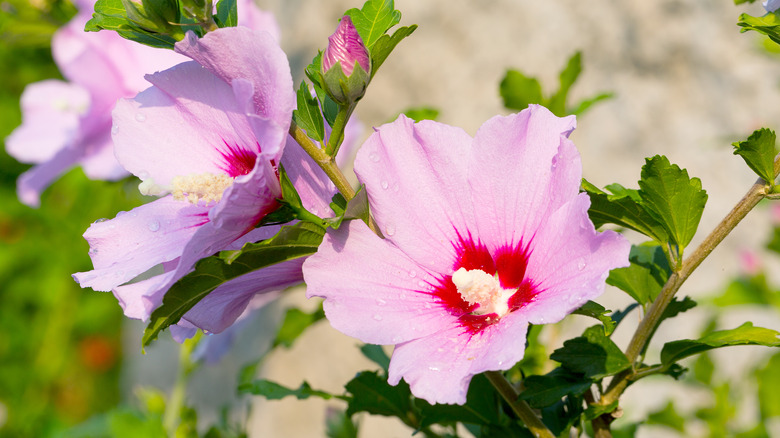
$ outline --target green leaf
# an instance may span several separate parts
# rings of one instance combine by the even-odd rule
[[[539,408],[552,405],[568,395],[579,395],[585,392],[589,388],[592,383],[590,379],[574,374],[562,367],[558,367],[546,375],[533,375],[526,378],[523,382],[525,389],[520,395],[519,399],[526,400],[533,408]]]
[[[504,106],[509,109],[520,110],[527,108],[529,104],[543,104],[543,99],[541,86],[536,78],[526,76],[518,70],[508,70],[505,76],[500,83],[500,94],[503,100]]]
[[[685,432],[685,419],[678,414],[673,402],[669,401],[663,409],[650,413],[645,424],[652,424],[665,426],[684,434]]]
[[[610,413],[614,411],[618,408],[619,400],[616,400],[608,405],[593,404],[588,406],[584,413],[584,420],[589,421],[600,416],[604,414]]]
[[[213,256],[202,259],[195,265],[194,271],[182,278],[171,287],[164,296],[162,305],[153,312],[142,339],[143,345],[147,346],[156,338],[160,331],[175,323],[197,303],[220,285],[249,272],[286,261],[307,256],[315,253],[324,235],[324,230],[316,225],[306,222],[300,222],[295,225],[285,226],[272,238],[258,243],[247,243],[238,251],[223,251]]]
[[[311,94],[305,81],[302,81],[297,93],[297,109],[293,111],[293,119],[300,127],[306,131],[307,135],[315,141],[322,142],[324,138],[325,134],[323,119],[317,99]]]
[[[563,347],[556,350],[549,356],[571,372],[581,374],[590,379],[597,379],[616,374],[632,365],[620,349],[611,339],[606,336],[603,326],[594,326],[585,330],[582,336],[565,341]]]
[[[671,271],[666,257],[662,248],[657,245],[641,245],[639,246],[632,246],[629,258],[632,264],[628,267],[615,269],[610,272],[607,283],[624,291],[643,306],[654,300],[660,292],[667,280]]]
[[[328,408],[326,412],[326,436],[329,438],[358,438],[358,426],[352,421],[350,416],[346,414],[346,412],[339,409]]]
[[[780,308],[780,294],[769,286],[765,274],[760,273],[749,277],[741,277],[734,280],[727,286],[723,294],[717,297],[712,300],[713,304],[724,307],[727,306],[752,304],[761,305],[773,305]]]
[[[780,17],[774,13],[767,13],[766,15],[759,17],[755,17],[748,14],[740,14],[737,25],[742,27],[741,32],[745,32],[751,30],[756,31],[769,37],[774,42],[780,44]]]
[[[602,93],[590,98],[585,99],[581,101],[573,108],[569,110],[569,113],[575,115],[580,115],[587,111],[590,107],[599,102],[613,98],[615,94],[611,92],[605,92],[607,93]]]
[[[424,107],[416,107],[407,109],[401,112],[416,122],[423,120],[436,120],[440,114],[439,110],[431,107]]]
[[[308,383],[304,381],[298,388],[294,389],[288,388],[277,383],[264,379],[259,379],[247,384],[241,384],[238,389],[241,392],[261,396],[269,400],[278,400],[289,396],[293,396],[300,400],[306,399],[310,397],[317,397],[327,400],[335,397],[340,399],[341,397],[322,391],[312,389]]]
[[[780,417],[780,391],[777,390],[780,388],[780,373],[777,372],[780,370],[780,353],[777,353],[770,357],[765,367],[758,369],[756,373],[758,393],[758,397],[760,406],[761,418],[765,421],[771,418]]]
[[[393,416],[397,417],[403,421],[408,421],[409,413],[414,411],[411,394],[408,385],[404,380],[395,386],[389,385],[386,379],[373,372],[363,371],[344,386],[352,396],[346,413],[351,416],[358,412],[367,412],[374,415]]]
[[[557,92],[550,97],[548,105],[549,110],[560,117],[566,115],[566,103],[569,91],[571,87],[575,82],[579,76],[582,70],[581,52],[577,51],[568,61],[566,66],[559,76],[560,87]]]
[[[417,29],[418,25],[412,25],[397,29],[392,36],[388,35],[382,35],[370,50],[371,62],[372,63],[371,68],[370,77],[373,78],[379,68],[394,49],[400,41],[412,34]]]
[[[220,28],[230,27],[234,27],[238,25],[237,0],[219,0],[216,5],[216,11],[215,20]]]
[[[351,17],[353,23],[364,44],[371,52],[373,46],[387,30],[399,23],[401,18],[401,13],[394,9],[394,4],[393,0],[367,0],[362,9],[351,8],[344,14]]]
[[[737,5],[745,3],[752,3],[756,0],[734,0],[734,4]]]
[[[578,309],[571,313],[592,317],[602,322],[605,332],[607,336],[611,335],[614,329],[616,324],[610,316],[611,310],[608,310],[596,302],[588,301]]]
[[[420,413],[420,423],[419,428],[426,428],[434,424],[453,425],[459,422],[480,425],[498,424],[500,420],[500,399],[494,388],[482,373],[473,377],[468,390],[466,403],[462,405],[450,405],[436,404],[432,405],[421,399],[415,399],[415,404]]]
[[[283,346],[289,349],[296,339],[311,325],[326,317],[321,306],[312,313],[307,313],[297,308],[291,308],[287,310],[283,321],[272,344],[272,347]]]
[[[661,360],[664,365],[669,365],[680,360],[693,355],[716,348],[738,345],[759,345],[775,347],[780,346],[780,333],[774,330],[753,326],[752,322],[747,322],[738,328],[713,332],[697,340],[681,340],[665,343],[661,353]]]
[[[766,128],[762,128],[753,132],[746,141],[738,142],[733,143],[735,155],[740,155],[754,172],[765,181],[773,186],[775,178],[774,165],[774,158],[776,154],[776,136],[774,132]]]
[[[715,365],[708,353],[702,353],[696,359],[692,368],[693,370],[693,375],[696,380],[706,385],[711,385],[715,367]]]
[[[674,298],[663,312],[659,322],[677,316],[677,315],[693,308],[697,305],[696,301],[687,296],[680,300],[676,297]]]
[[[390,362],[390,359],[380,345],[364,344],[360,349],[361,353],[367,358],[381,367],[385,371],[385,375],[387,375],[388,370]]]
[[[668,235],[663,226],[647,212],[641,204],[638,190],[626,189],[617,184],[609,186],[613,194],[609,194],[605,192],[583,179],[581,188],[590,196],[591,204],[588,213],[590,218],[597,228],[605,224],[610,223],[634,230],[651,238],[660,243],[665,244],[668,239]]]
[[[579,423],[583,410],[583,400],[581,396],[577,395],[569,395],[561,400],[551,405],[541,409],[542,420],[554,435],[563,438],[567,438],[573,436],[570,431],[573,426]]]
[[[663,225],[673,242],[680,248],[679,253],[682,254],[682,250],[690,241],[696,232],[707,198],[706,191],[702,190],[701,181],[697,178],[689,178],[687,171],[676,165],[672,165],[666,157],[658,155],[648,159],[642,169],[639,194],[642,200],[642,205],[650,215]]]

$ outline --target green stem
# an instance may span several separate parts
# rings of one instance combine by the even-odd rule
[[[769,186],[763,179],[759,179],[727,215],[669,278],[659,294],[649,308],[644,318],[637,328],[625,352],[626,357],[633,364],[649,342],[659,323],[664,312],[679,289],[692,273],[714,249],[763,198],[768,194]],[[638,371],[633,367],[616,375],[612,380],[606,391],[601,397],[598,404],[605,406],[610,404],[619,399],[630,381],[635,380],[638,376]],[[609,421],[602,421],[610,414],[605,414],[598,422],[594,420],[593,425],[597,438],[612,437],[609,428]],[[776,177],[780,170],[780,156],[775,158],[774,168]]]
[[[484,374],[492,384],[510,406],[515,413],[536,438],[555,438],[551,431],[545,425],[528,404],[527,402],[519,399],[519,394],[511,383],[505,377],[501,372],[495,371],[488,371]]]
[[[329,156],[335,158],[343,141],[346,124],[355,107],[354,103],[347,105],[340,105],[336,118],[332,127],[331,133],[325,148],[325,153]]]
[[[289,132],[292,137],[317,164],[334,184],[347,201],[351,200],[355,196],[355,192],[344,175],[336,164],[334,156],[330,156],[307,136],[305,132],[292,120]],[[373,231],[381,236],[379,232],[376,224],[371,216],[369,216],[368,226]]]
[[[184,405],[189,378],[193,371],[197,368],[197,364],[191,361],[191,356],[194,349],[197,345],[202,336],[202,332],[199,331],[192,339],[188,339],[180,345],[178,373],[173,387],[167,403],[163,417],[163,425],[169,436],[175,436],[181,414],[181,411]]]

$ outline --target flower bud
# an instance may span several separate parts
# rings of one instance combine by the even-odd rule
[[[178,23],[179,19],[179,8],[177,0],[121,0],[129,20],[144,29],[152,32],[165,33],[171,28],[171,23]]]
[[[337,103],[346,104],[359,100],[363,95],[370,79],[371,64],[368,51],[351,20],[349,16],[344,16],[335,32],[328,38],[329,43],[322,55],[321,65],[326,91]]]
[[[767,12],[774,12],[779,9],[780,9],[780,0],[768,0],[763,2],[763,5]]]

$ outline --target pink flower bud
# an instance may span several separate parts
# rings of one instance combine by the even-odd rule
[[[322,56],[322,69],[323,73],[328,72],[335,64],[340,63],[344,75],[348,77],[352,75],[356,61],[366,73],[370,73],[370,60],[368,51],[357,31],[349,16],[344,16],[335,32],[328,38],[329,43]]]

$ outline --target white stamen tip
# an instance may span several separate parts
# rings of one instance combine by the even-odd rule
[[[467,270],[464,268],[460,268],[452,274],[452,280],[462,298],[470,304],[479,304],[479,307],[473,312],[476,314],[482,314],[495,313],[499,316],[502,316],[509,312],[507,299],[516,291],[505,290],[501,287],[497,278],[479,269]]]

